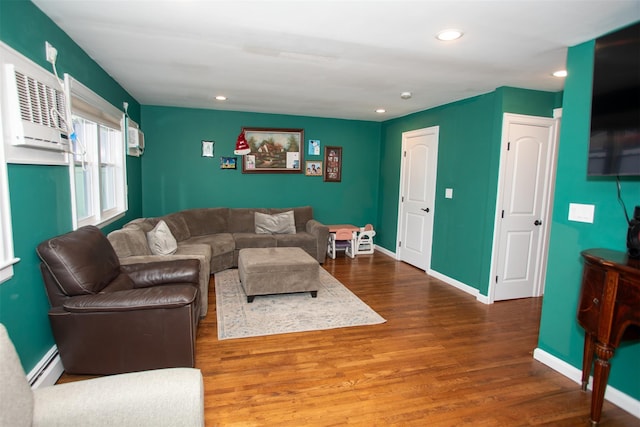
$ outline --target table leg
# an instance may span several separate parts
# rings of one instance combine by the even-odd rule
[[[598,342],[595,345],[596,360],[595,361],[593,387],[591,405],[591,412],[590,417],[592,426],[597,426],[600,420],[604,398],[605,391],[607,384],[610,371],[610,365],[609,360],[613,357],[614,349]]]
[[[582,377],[581,382],[581,389],[586,392],[593,361],[594,349],[595,337],[591,334],[585,333],[584,345],[583,356]]]
[[[353,231],[352,234],[352,238],[349,243],[349,247],[344,250],[346,250],[346,254],[351,258],[355,258],[356,250],[356,248],[357,232]]]

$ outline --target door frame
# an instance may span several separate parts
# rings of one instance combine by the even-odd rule
[[[545,188],[546,194],[544,198],[543,220],[540,243],[538,250],[538,263],[535,274],[534,296],[538,297],[544,294],[548,253],[555,187],[560,129],[562,114],[562,108],[553,109],[554,131],[550,149],[549,171]],[[539,119],[550,119],[543,117],[508,113],[504,113],[503,117],[496,202],[491,261],[488,291],[488,304],[494,303],[499,247],[499,239],[501,232],[501,213],[504,195],[504,183],[506,172],[506,160],[508,140],[508,132],[510,124],[514,123],[529,124],[535,125]]]
[[[398,199],[398,215],[396,237],[396,249],[395,256],[396,260],[402,261],[401,256],[402,249],[400,245],[404,223],[403,214],[403,188],[406,172],[406,162],[404,154],[406,151],[407,140],[411,137],[423,134],[436,134],[436,156],[435,177],[433,199],[430,203],[433,213],[432,218],[435,219],[435,208],[438,160],[437,155],[439,143],[439,124],[425,128],[402,132],[400,172],[399,190]],[[426,264],[425,275],[431,270],[431,260],[432,250],[430,250],[430,256]],[[433,225],[431,228],[431,241],[433,244]]]

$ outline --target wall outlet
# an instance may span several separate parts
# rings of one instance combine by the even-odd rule
[[[50,44],[49,42],[45,42],[45,45],[46,59],[49,63],[54,64],[55,64],[57,57],[57,49]]]

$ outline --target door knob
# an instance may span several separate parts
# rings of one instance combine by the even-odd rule
[[[429,208],[421,208],[421,210],[428,213],[430,211]]]
[[[542,221],[540,220],[535,220],[534,223],[535,226],[539,226],[542,225]]]

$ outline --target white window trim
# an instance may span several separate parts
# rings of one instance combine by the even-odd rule
[[[68,110],[66,115],[71,123],[74,99],[79,100],[99,110],[107,116],[114,118],[119,118],[120,130],[123,136],[122,141],[122,175],[120,178],[123,184],[122,193],[122,200],[118,201],[116,208],[106,211],[99,211],[93,216],[84,220],[79,220],[77,216],[77,204],[75,186],[75,162],[72,155],[69,164],[71,198],[72,206],[72,220],[73,228],[76,229],[85,225],[94,225],[100,228],[105,226],[123,217],[128,209],[128,203],[126,171],[126,151],[124,134],[126,130],[124,124],[124,113],[105,100],[68,74],[64,76]],[[100,195],[98,191],[98,199]]]
[[[13,276],[13,265],[20,260],[14,256],[13,239],[9,194],[8,177],[4,149],[2,118],[0,110],[0,283],[7,281]]]

